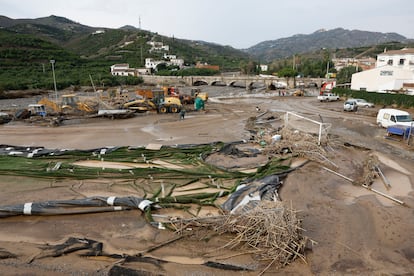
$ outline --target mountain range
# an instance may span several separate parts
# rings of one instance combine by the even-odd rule
[[[391,42],[398,42],[402,43],[411,41],[405,37],[396,33],[389,33],[373,32],[357,30],[348,30],[341,28],[335,28],[337,29],[328,30],[322,29],[310,34],[299,34],[289,37],[261,42],[245,50],[247,53],[256,58],[268,62],[275,59],[286,58],[295,54],[310,52],[322,49],[358,48]]]
[[[404,43],[412,41],[397,33],[385,33],[356,30],[348,30],[341,28],[329,30],[319,30],[310,34],[299,34],[289,37],[261,42],[247,49],[237,49],[227,46],[222,46],[213,42],[197,41],[164,37],[160,38],[173,46],[174,54],[181,54],[186,59],[192,61],[198,58],[206,59],[208,55],[213,56],[221,55],[238,60],[252,58],[261,62],[269,63],[274,60],[281,59],[297,54],[315,51],[322,49],[333,49],[369,46],[389,42],[395,42]],[[14,19],[4,16],[0,16],[0,28],[15,33],[32,35],[56,44],[81,56],[87,57],[106,56],[119,56],[119,47],[128,41],[133,41],[144,37],[148,41],[158,34],[147,31],[141,30],[129,25],[116,29],[91,27],[78,23],[66,18],[52,15],[47,17],[32,19]],[[105,35],[98,37],[92,35],[99,30],[105,30]],[[137,49],[144,46],[140,45]]]

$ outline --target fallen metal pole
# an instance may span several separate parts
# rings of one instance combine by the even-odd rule
[[[393,197],[379,191],[368,186],[364,184],[361,186],[380,195],[384,196],[384,197],[389,199],[393,201],[402,205],[406,205],[405,204],[404,202],[397,199]],[[352,183],[354,183],[354,180],[336,172],[332,170],[325,167],[321,167],[324,169],[341,177],[351,182]]]
[[[325,167],[321,167],[324,169],[341,177],[351,182],[352,183],[354,183],[354,179],[353,181],[352,179],[345,176],[330,169]]]
[[[385,176],[379,167],[380,166],[376,166],[374,167],[375,169],[378,173],[382,179],[387,189],[391,188],[391,185],[389,181]]]
[[[393,201],[402,205],[406,204],[404,202],[397,199],[393,197],[379,191],[368,186],[364,184],[364,185],[361,186],[363,187],[378,194],[383,196]]]

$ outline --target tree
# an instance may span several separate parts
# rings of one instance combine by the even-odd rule
[[[340,84],[350,83],[352,78],[352,74],[362,71],[360,67],[356,68],[355,66],[349,66],[342,68],[337,74],[337,83]]]
[[[251,61],[250,61],[246,63],[242,62],[242,63],[240,67],[242,73],[245,74],[249,75],[252,74],[257,74],[258,72],[258,66],[257,62]]]
[[[295,83],[295,76],[297,75],[297,71],[290,67],[284,67],[278,72],[278,76],[286,78],[288,84],[289,82],[289,78],[293,77]]]

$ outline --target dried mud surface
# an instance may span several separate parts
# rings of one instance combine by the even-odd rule
[[[149,114],[121,120],[95,119],[68,121],[59,127],[45,127],[16,122],[0,126],[0,143],[9,145],[42,146],[49,148],[65,148],[88,149],[106,146],[144,146],[150,144],[160,144],[167,145],[208,143],[216,141],[230,142],[251,139],[251,134],[246,127],[250,117],[257,116],[256,105],[272,114],[281,114],[286,111],[297,112],[305,116],[332,124],[329,153],[332,162],[339,165],[336,171],[351,178],[358,178],[363,160],[370,154],[376,155],[383,171],[393,187],[387,190],[380,178],[375,179],[372,187],[406,202],[404,207],[325,170],[317,162],[311,162],[289,174],[279,192],[280,198],[298,211],[306,234],[313,242],[312,249],[306,252],[306,263],[298,259],[293,263],[281,269],[271,265],[263,275],[410,275],[414,270],[414,191],[414,150],[402,142],[384,138],[385,130],[375,127],[375,115],[378,108],[361,110],[356,113],[342,112],[342,102],[320,103],[313,97],[282,97],[268,93],[246,94],[242,90],[217,88],[210,88],[210,99],[204,112],[188,112],[184,120],[179,120],[179,115],[165,115]],[[116,263],[113,259],[101,257],[81,257],[76,252],[58,257],[33,258],[44,253],[43,246],[59,244],[71,237],[86,238],[102,242],[106,254],[138,254],[153,246],[175,238],[175,234],[166,230],[161,230],[148,225],[139,210],[108,213],[59,216],[22,216],[0,219],[0,270],[2,275],[117,275],[115,267],[120,266],[152,275],[258,275],[269,263],[259,262],[249,255],[236,255],[234,251],[221,248],[227,241],[225,236],[213,236],[207,240],[193,235],[179,240],[144,255],[158,261]],[[28,202],[80,198],[90,196],[129,196],[135,192],[126,186],[116,185],[105,179],[53,182],[44,180],[0,175],[1,205],[21,204]],[[267,160],[260,157],[238,159],[218,155],[209,157],[217,164],[225,164],[231,167],[249,167],[253,164],[261,164]],[[216,261],[249,268],[253,271],[238,271],[224,270],[203,265],[206,261]],[[275,120],[276,127],[281,121]]]

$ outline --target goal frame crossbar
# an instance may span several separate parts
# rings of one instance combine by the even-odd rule
[[[327,136],[328,132],[332,125],[329,123],[325,123],[314,120],[303,116],[293,112],[287,111],[284,118],[285,123],[285,127],[288,127],[289,125],[289,116],[293,116],[309,122],[317,125],[318,127],[318,146],[321,146],[322,136]]]

